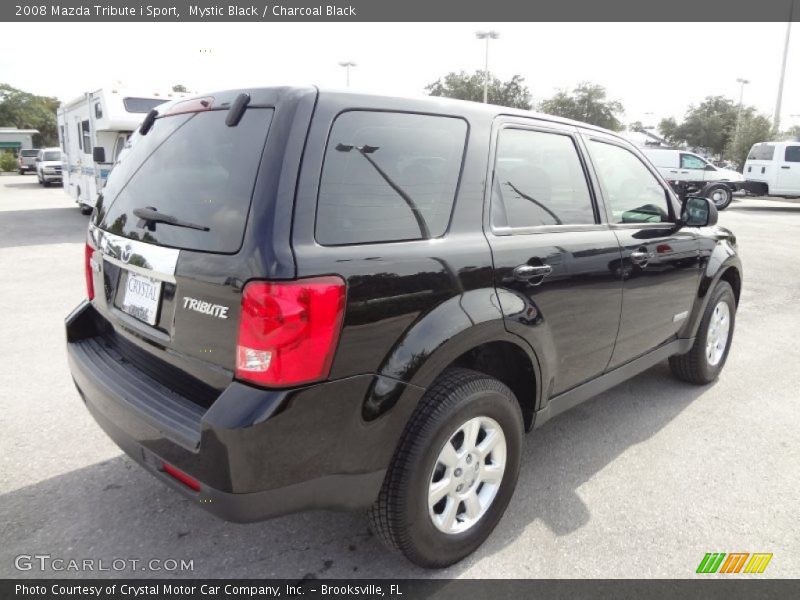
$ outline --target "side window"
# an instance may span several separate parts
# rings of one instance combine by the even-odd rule
[[[76,123],[77,129],[77,137],[78,141],[79,149],[83,150],[83,137],[81,121]]]
[[[66,130],[64,126],[60,124],[59,128],[60,136],[60,143],[62,150],[62,151],[66,152],[67,145],[66,142]]]
[[[696,169],[700,170],[705,169],[707,162],[706,164],[703,160],[696,156],[688,154],[681,154],[680,156],[681,160],[680,164],[680,168],[685,169]]]
[[[595,214],[585,174],[573,139],[568,135],[520,129],[507,128],[500,131],[496,156],[492,193],[492,226],[499,227],[521,228],[525,227],[553,225],[595,224]]]
[[[441,236],[447,228],[454,202],[466,142],[467,124],[459,118],[387,112],[350,111],[338,115],[331,130],[324,159],[318,201],[315,237],[320,244],[336,245],[421,239]]]
[[[588,144],[593,163],[597,172],[606,202],[610,206],[614,223],[669,222],[670,214],[666,191],[638,157],[628,150],[619,146],[591,139]]]
[[[103,115],[101,103],[97,102],[94,106],[95,118],[100,119],[101,119]]]
[[[800,162],[800,146],[787,146],[785,150],[785,162]]]
[[[81,122],[82,142],[82,146],[84,154],[92,154],[92,145],[90,131],[90,122],[87,120]]]

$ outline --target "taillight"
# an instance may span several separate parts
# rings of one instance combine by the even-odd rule
[[[261,385],[282,387],[320,380],[328,376],[339,338],[345,306],[345,283],[340,277],[328,276],[288,282],[274,282],[252,281],[244,287],[236,357],[236,377]]]
[[[92,256],[95,250],[87,243],[85,246],[85,276],[88,299],[91,300],[94,298],[93,273],[92,264]]]

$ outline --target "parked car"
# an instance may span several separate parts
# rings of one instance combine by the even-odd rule
[[[748,191],[759,195],[782,196],[800,196],[800,139],[787,141],[757,143],[751,148],[744,166],[744,174],[746,178]]]
[[[23,149],[19,151],[18,160],[18,172],[21,176],[30,171],[36,171],[36,166],[35,162],[40,149]]]
[[[368,508],[376,535],[418,565],[442,568],[472,553],[497,525],[512,495],[523,456],[523,434],[568,409],[668,358],[675,377],[699,385],[718,378],[730,349],[742,278],[734,234],[716,224],[717,208],[706,198],[691,197],[681,205],[666,182],[635,147],[611,131],[555,117],[490,105],[439,99],[403,99],[290,87],[227,91],[158,107],[149,114],[110,175],[91,220],[85,251],[87,298],[65,319],[70,370],[86,407],[113,440],[148,471],[217,516],[234,521],[252,521],[316,507]]]
[[[734,170],[719,167],[697,154],[683,150],[656,148],[646,148],[642,150],[665,179],[671,183],[679,195],[686,196],[694,194],[703,196],[712,200],[718,210],[724,210],[732,201],[733,193],[741,188],[744,178],[742,174]]]
[[[53,148],[47,148],[40,150],[36,160],[36,167],[38,180],[41,185],[48,187],[55,182],[62,183],[62,152],[59,146]]]

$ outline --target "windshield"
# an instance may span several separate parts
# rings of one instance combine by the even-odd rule
[[[761,143],[753,146],[746,160],[765,160],[769,161],[773,159],[775,146],[770,144]]]
[[[62,157],[60,151],[49,151],[43,153],[42,161],[61,161]]]
[[[256,175],[273,113],[273,109],[249,108],[237,126],[229,127],[225,124],[226,110],[199,112],[159,118],[147,134],[133,136],[130,148],[121,154],[98,201],[95,222],[101,229],[129,238],[166,246],[212,252],[232,253],[238,251],[241,245]],[[135,209],[155,209],[158,213],[198,225],[204,229],[193,229],[141,219],[134,214]]]

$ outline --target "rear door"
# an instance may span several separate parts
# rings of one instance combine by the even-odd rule
[[[586,142],[607,209],[607,217],[622,248],[620,272],[623,279],[622,314],[618,336],[609,368],[614,368],[640,356],[674,338],[688,316],[697,292],[699,281],[699,259],[698,230],[691,228],[676,229],[676,215],[679,209],[669,190],[634,150],[616,138],[602,134],[586,133]]]
[[[96,267],[94,304],[114,328],[111,343],[120,346],[120,352],[163,381],[180,381],[186,374],[218,390],[231,381],[237,337],[242,284],[249,278],[262,275],[255,255],[250,262],[238,258],[243,242],[259,167],[273,116],[273,108],[248,108],[236,126],[225,125],[227,110],[204,110],[160,117],[146,135],[138,136],[130,149],[122,154],[100,196],[91,231],[96,250],[91,258]],[[147,217],[154,214],[178,221],[172,224]],[[187,393],[191,397],[203,397],[202,391]]]
[[[781,161],[778,166],[777,175],[777,187],[776,191],[789,195],[800,195],[800,143],[794,144],[788,142],[782,152]]]
[[[495,266],[495,282],[507,330],[528,339],[542,361],[543,385],[550,396],[563,392],[603,372],[611,357],[618,327],[622,299],[619,244],[613,232],[601,217],[603,213],[593,193],[575,127],[531,120],[501,120],[496,126],[495,145],[491,183],[490,213],[487,231]]]

